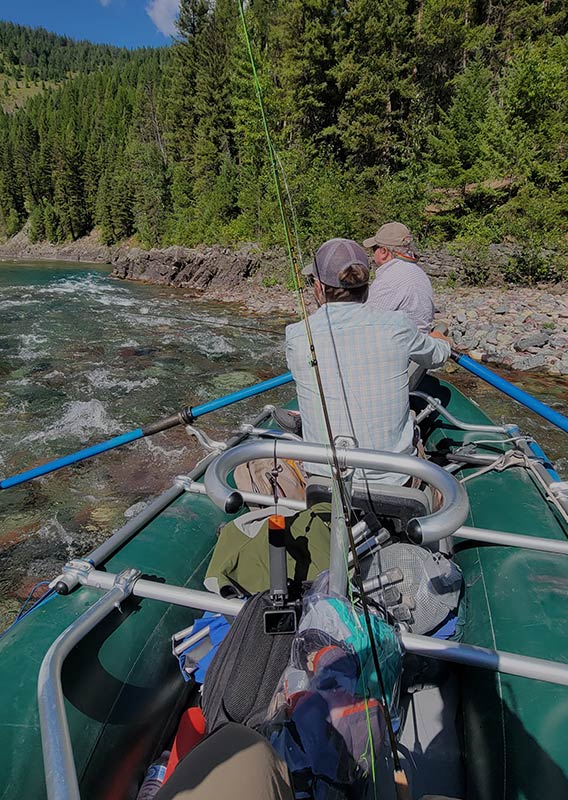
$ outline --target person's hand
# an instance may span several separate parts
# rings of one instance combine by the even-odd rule
[[[451,345],[451,340],[446,336],[439,331],[435,330],[434,330],[429,333],[429,335],[433,338],[440,339],[447,342]]]

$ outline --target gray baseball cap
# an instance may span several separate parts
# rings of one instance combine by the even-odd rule
[[[368,257],[364,249],[353,240],[341,238],[334,238],[324,243],[318,250],[315,255],[314,261],[307,265],[302,271],[302,275],[316,277],[321,283],[331,287],[344,288],[338,276],[346,267],[357,264],[368,270]],[[352,289],[367,285],[368,281],[368,275],[366,280],[356,285],[350,284],[347,288]]]
[[[396,247],[410,247],[413,243],[414,238],[408,227],[401,223],[397,222],[390,222],[381,226],[374,236],[364,240],[363,245],[366,249],[375,246],[382,246],[387,248]]]

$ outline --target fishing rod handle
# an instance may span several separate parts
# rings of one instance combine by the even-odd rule
[[[335,448],[340,469],[350,468],[399,473],[416,477],[439,490],[443,500],[441,508],[430,515],[410,520],[407,526],[407,536],[416,544],[430,544],[447,537],[465,523],[469,513],[469,501],[464,487],[449,473],[433,463],[413,456],[356,448]],[[228,450],[212,462],[206,472],[204,481],[207,494],[217,506],[227,513],[237,513],[244,503],[241,494],[227,483],[228,476],[239,465],[262,458],[280,458],[328,465],[332,463],[332,447],[306,442],[294,442],[280,439],[266,442],[248,442]]]

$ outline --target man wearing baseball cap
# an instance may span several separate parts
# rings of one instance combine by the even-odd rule
[[[376,278],[370,286],[368,302],[381,310],[404,311],[423,333],[429,332],[432,326],[435,310],[432,285],[427,275],[417,263],[417,256],[414,249],[414,238],[410,230],[400,222],[390,222],[381,226],[376,234],[362,242],[365,248],[372,248],[374,261],[377,266]]]
[[[450,355],[449,341],[423,334],[406,315],[377,309],[367,301],[369,273],[367,254],[354,240],[335,238],[324,243],[316,253],[313,263],[303,272],[313,276],[315,297],[319,307],[309,320],[333,434],[355,437],[359,447],[414,454],[414,425],[409,406],[408,366],[411,359],[426,368],[440,367]],[[286,327],[286,353],[288,365],[295,381],[304,439],[309,442],[328,443],[321,401],[315,379],[305,322],[301,321]],[[404,475],[356,470],[355,479],[401,484],[408,480]],[[327,465],[305,464],[308,474],[330,477],[330,470]]]

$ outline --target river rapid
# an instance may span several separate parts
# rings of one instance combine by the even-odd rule
[[[100,265],[20,262],[0,264],[0,476],[6,477],[166,416],[186,405],[195,405],[286,371],[283,342],[284,318],[246,316],[236,307],[192,300],[175,289],[114,281]],[[136,511],[136,505],[168,486],[175,475],[188,471],[203,452],[182,428],[176,428],[0,493],[0,628],[8,621],[36,582],[53,576],[67,559],[87,553]],[[462,371],[446,375],[468,393],[497,421],[518,421],[523,430],[531,432],[545,448],[563,476],[568,477],[565,436]],[[289,386],[264,398],[252,399],[202,418],[198,426],[215,437],[226,436],[242,419],[250,419],[263,402],[279,403],[294,395]],[[563,413],[568,413],[568,381],[547,376],[504,373]]]

